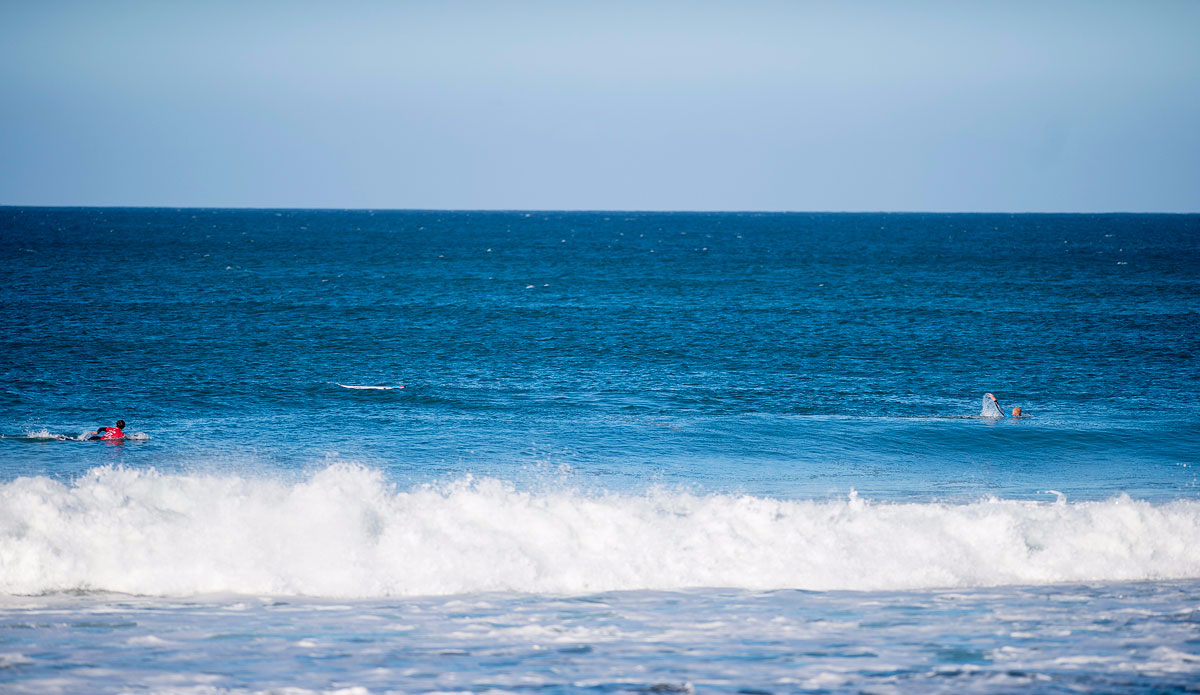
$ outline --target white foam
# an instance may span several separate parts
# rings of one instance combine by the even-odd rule
[[[0,669],[13,668],[33,664],[33,660],[18,652],[8,652],[6,653],[0,653]]]
[[[861,500],[797,501],[720,494],[700,495],[660,490],[641,495],[589,494],[568,490],[528,493],[497,480],[470,480],[400,491],[384,481],[379,471],[339,463],[296,483],[233,476],[173,475],[119,468],[96,469],[68,485],[45,477],[22,478],[0,486],[0,594],[24,594],[76,590],[100,590],[152,595],[223,593],[365,597],[504,591],[576,594],[609,590],[714,587],[875,590],[1200,577],[1200,500],[1153,504],[1122,497],[1100,502],[983,501],[969,504],[884,504]]]
[[[26,431],[23,436],[27,439],[38,440],[53,440],[76,439],[82,439],[85,435],[68,435],[50,432],[47,428],[41,428],[43,429]]]
[[[27,431],[24,436],[30,439],[59,439],[62,435],[51,433],[48,429],[42,428],[44,429]]]

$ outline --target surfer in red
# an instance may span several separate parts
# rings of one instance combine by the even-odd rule
[[[112,440],[124,439],[125,437],[123,430],[126,424],[124,420],[118,420],[115,427],[100,427],[97,431],[89,433],[89,439]]]

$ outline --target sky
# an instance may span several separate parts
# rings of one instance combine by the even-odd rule
[[[1200,212],[1200,1],[1043,2],[766,2],[570,2],[249,1],[0,1],[0,205],[449,209],[626,210]]]

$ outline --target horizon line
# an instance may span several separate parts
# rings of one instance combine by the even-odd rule
[[[1107,210],[1103,211],[1031,210],[1020,211],[1004,210],[791,210],[745,209],[655,209],[551,208],[477,208],[335,207],[235,206],[199,205],[68,205],[0,203],[0,209],[6,208],[76,210],[92,209],[107,210],[177,210],[230,211],[366,212],[473,213],[521,213],[558,214],[562,213],[625,214],[882,214],[909,215],[934,214],[957,215],[1200,215],[1200,210],[1190,211]]]

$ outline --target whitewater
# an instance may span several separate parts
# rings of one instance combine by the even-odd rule
[[[1072,503],[1062,497],[1044,502],[989,499],[967,504],[871,502],[852,494],[844,500],[781,500],[745,495],[701,494],[658,488],[639,495],[588,492],[576,489],[524,491],[500,480],[467,478],[403,490],[387,482],[378,470],[337,464],[293,482],[232,475],[161,474],[151,470],[100,468],[65,484],[39,475],[0,485],[0,593],[19,594],[76,591],[103,591],[160,596],[224,593],[345,597],[419,596],[500,591],[573,595],[619,590],[671,590],[702,587],[875,591],[1100,581],[1200,578],[1200,501],[1187,499],[1157,505],[1128,498]]]

